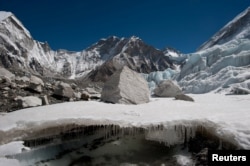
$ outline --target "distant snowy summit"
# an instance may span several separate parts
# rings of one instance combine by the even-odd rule
[[[215,45],[219,45],[223,44],[232,40],[239,39],[250,39],[250,7],[248,7],[248,8],[237,16],[231,21],[227,24],[213,36],[213,37],[198,48],[198,51],[206,49],[211,47]]]

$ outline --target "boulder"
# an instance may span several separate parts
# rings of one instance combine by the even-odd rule
[[[42,91],[43,86],[44,88],[44,82],[39,78],[35,76],[31,76],[30,81],[30,83],[29,88],[37,92],[41,93]]]
[[[124,66],[124,67],[116,71],[107,81],[104,85],[104,86],[101,93],[101,100],[107,102],[113,103],[128,104],[140,104],[149,102],[150,91],[149,90],[148,85],[145,79],[139,74],[135,72],[128,68],[128,67]]]
[[[0,67],[0,78],[5,77],[11,80],[14,80],[15,79],[15,75],[9,71],[7,69],[3,68]]]
[[[187,95],[183,94],[179,94],[175,96],[175,99],[178,100],[190,101],[194,102],[194,99],[191,97]]]
[[[83,93],[82,91],[81,98],[81,99],[86,101],[90,100],[90,94],[88,92],[84,91]]]
[[[62,82],[58,82],[60,83],[57,83],[54,93],[54,95],[62,97],[67,98],[69,99],[74,97],[74,92],[70,85],[66,83]]]
[[[42,105],[42,100],[40,98],[33,96],[22,97],[18,96],[16,99],[18,103],[18,105],[22,107],[23,108],[31,107],[40,106]]]
[[[173,81],[169,80],[165,80],[163,81],[156,87],[154,91],[154,95],[158,97],[174,97],[179,94],[182,94],[182,92],[178,85],[176,85]]]
[[[40,97],[42,101],[42,105],[49,105],[49,103],[47,95],[42,96]]]

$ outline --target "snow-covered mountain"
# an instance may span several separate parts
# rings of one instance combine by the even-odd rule
[[[204,93],[216,90],[217,91],[235,91],[242,90],[248,92],[250,88],[250,25],[250,8],[248,8],[230,22],[224,27],[214,36],[203,45],[200,48],[198,52],[187,55],[187,61],[182,68],[180,73],[177,79],[185,91],[189,93]]]
[[[53,74],[61,75],[68,78],[74,78],[83,76],[95,68],[96,70],[92,72],[91,77],[96,77],[95,73],[100,72],[105,73],[105,70],[99,72],[99,69],[107,68],[107,64],[113,64],[126,65],[137,72],[149,73],[153,71],[164,70],[169,67],[173,67],[172,63],[168,56],[164,56],[163,52],[153,47],[146,44],[140,39],[137,37],[133,36],[129,38],[120,38],[113,36],[109,37],[106,39],[102,39],[88,48],[80,52],[69,51],[61,49],[56,51],[52,50],[46,42],[44,43],[34,40],[27,29],[22,24],[11,12],[0,12],[0,64],[7,68],[20,67],[35,73],[47,76]],[[99,65],[101,68],[96,69]],[[101,67],[102,63],[105,66]],[[108,70],[113,70],[108,67]]]
[[[227,24],[219,31],[209,40],[202,45],[198,48],[198,51],[206,49],[211,47],[215,45],[219,45],[223,44],[232,40],[239,39],[250,39],[250,7],[248,7],[248,8],[237,16],[231,21]]]

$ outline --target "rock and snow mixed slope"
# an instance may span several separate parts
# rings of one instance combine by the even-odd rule
[[[69,51],[61,49],[54,52],[45,41],[45,43],[39,42],[34,40],[27,29],[22,24],[11,12],[0,12],[0,64],[3,66],[8,68],[13,67],[20,67],[35,73],[48,76],[50,74],[54,73],[70,78],[82,77],[88,72],[92,70],[106,62],[110,64],[114,62],[128,66],[132,69],[139,72],[148,73],[159,70],[163,70],[169,67],[173,67],[172,63],[168,56],[164,56],[163,51],[158,50],[153,47],[146,44],[140,39],[137,37],[133,36],[129,38],[120,38],[113,36],[106,39],[102,39],[88,48],[80,52]],[[95,76],[96,71],[90,75]]]

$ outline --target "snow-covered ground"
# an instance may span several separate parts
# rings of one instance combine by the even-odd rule
[[[21,153],[20,149],[24,149],[20,140],[30,137],[36,137],[31,133],[36,133],[43,130],[43,136],[47,134],[50,135],[56,134],[55,130],[46,132],[46,128],[55,127],[62,127],[72,124],[85,125],[83,126],[94,125],[102,125],[113,124],[122,127],[139,127],[149,129],[147,139],[163,142],[167,144],[172,145],[180,141],[178,130],[172,130],[176,126],[184,126],[189,127],[188,134],[193,134],[196,126],[202,126],[224,141],[227,141],[242,149],[250,149],[250,95],[232,95],[214,94],[213,93],[198,95],[191,95],[195,100],[195,102],[190,102],[175,100],[172,98],[152,98],[150,102],[145,104],[136,105],[109,104],[96,101],[90,101],[72,102],[20,110],[12,113],[0,114],[0,140],[2,145],[0,147],[0,165],[3,163],[16,163],[16,159],[6,159],[4,156],[15,153]],[[151,129],[158,125],[162,125],[165,130],[159,131]],[[19,140],[19,142],[4,144],[10,142]],[[61,133],[61,130],[56,131]]]

